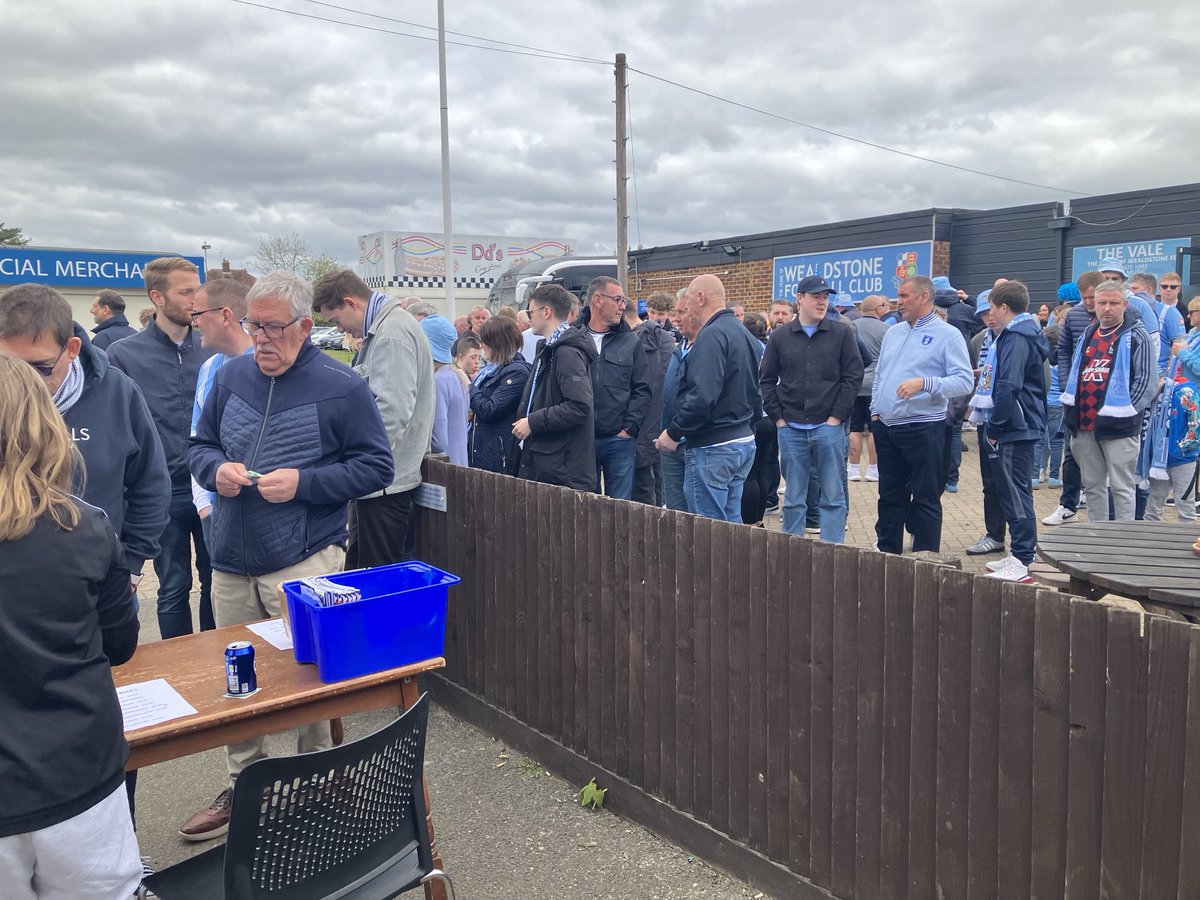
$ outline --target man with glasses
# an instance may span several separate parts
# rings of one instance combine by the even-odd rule
[[[1188,320],[1189,310],[1187,301],[1182,297],[1182,280],[1180,274],[1173,272],[1168,272],[1161,275],[1159,282],[1160,299],[1162,303],[1176,307],[1186,323]]]
[[[200,282],[197,267],[181,257],[164,257],[149,262],[142,271],[147,292],[156,312],[143,331],[112,344],[108,351],[112,365],[130,377],[139,386],[157,426],[172,481],[169,520],[161,539],[161,553],[153,564],[159,580],[157,615],[160,634],[165,639],[193,632],[193,620],[189,600],[192,587],[192,545],[200,582],[199,624],[202,631],[214,628],[211,600],[211,570],[200,519],[193,504],[187,464],[187,444],[190,434],[191,416],[200,366],[212,354],[201,347],[199,335],[193,332],[191,314]]]
[[[229,360],[218,372],[203,409],[189,451],[190,470],[202,487],[217,494],[212,513],[213,600],[217,623],[223,627],[280,615],[277,587],[280,582],[341,571],[345,560],[348,503],[389,486],[393,475],[392,452],[371,388],[352,369],[322,353],[310,342],[312,290],[307,282],[288,272],[273,272],[259,279],[246,296],[247,312],[242,324],[253,341],[253,356],[241,355]],[[185,840],[203,841],[227,832],[233,784],[244,767],[266,755],[260,737],[226,747],[230,784],[209,807],[193,815],[179,830]],[[303,754],[331,746],[329,722],[324,720],[297,730],[297,750]]]
[[[599,276],[590,283],[587,292],[587,303],[580,316],[578,327],[589,336],[599,356],[590,366],[593,393],[597,490],[602,486],[605,495],[626,500],[631,498],[634,484],[637,436],[651,402],[649,363],[639,335],[634,333],[624,316],[628,301],[619,282],[606,276]]]
[[[241,324],[241,319],[246,316],[246,296],[249,288],[234,279],[218,279],[207,283],[197,292],[191,317],[194,329],[201,334],[201,346],[215,354],[203,363],[199,372],[192,413],[191,432],[193,436],[206,400],[219,369],[230,359],[252,352],[253,342]],[[191,478],[193,503],[200,517],[206,545],[211,549],[211,510],[215,497]]]
[[[1158,323],[1159,351],[1157,361],[1160,376],[1164,374],[1171,355],[1173,342],[1187,334],[1183,316],[1177,308],[1173,298],[1165,298],[1161,301],[1156,297],[1158,284],[1154,275],[1144,272],[1134,274],[1130,281],[1133,295],[1143,300],[1150,305],[1153,310]]]

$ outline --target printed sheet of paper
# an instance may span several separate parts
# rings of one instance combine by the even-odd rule
[[[281,650],[288,650],[293,649],[293,644],[284,627],[282,619],[277,618],[269,620],[247,624],[246,628],[263,638],[273,646]]]
[[[162,678],[124,686],[117,689],[125,732],[194,714],[196,710]]]

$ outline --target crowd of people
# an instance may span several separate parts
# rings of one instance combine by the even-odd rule
[[[1027,581],[1039,527],[1070,522],[1087,499],[1090,519],[1159,519],[1170,502],[1181,519],[1193,521],[1200,438],[1200,300],[1179,304],[1180,276],[1129,275],[1112,259],[1040,301],[1020,281],[1002,279],[973,299],[941,277],[900,280],[895,299],[873,294],[856,302],[814,274],[760,314],[728,299],[719,276],[703,273],[676,294],[650,295],[643,319],[617,279],[599,276],[580,299],[553,282],[533,289],[526,310],[476,308],[453,322],[428,303],[372,290],[351,270],[334,271],[311,284],[287,272],[271,272],[249,286],[228,278],[202,282],[192,262],[167,256],[144,267],[145,288],[154,311],[139,332],[128,324],[120,294],[98,293],[91,337],[73,318],[68,302],[49,287],[27,283],[0,295],[0,553],[11,581],[0,610],[0,676],[16,689],[1,693],[0,769],[13,794],[0,813],[0,876],[41,896],[80,883],[115,896],[134,892],[142,873],[134,832],[136,773],[123,776],[126,754],[108,669],[130,657],[138,637],[138,586],[148,560],[157,576],[156,616],[163,639],[280,615],[276,587],[281,581],[409,559],[413,544],[413,508],[426,452],[444,453],[452,463],[749,525],[779,509],[784,532],[845,540],[850,480],[877,483],[876,548],[888,553],[941,550],[943,493],[957,491],[965,431],[977,433],[984,533],[966,552],[997,555],[987,566],[996,579]],[[235,779],[265,751],[259,738],[226,748],[228,787],[180,826],[183,838],[200,842],[226,833]],[[317,349],[308,338],[318,317],[347,334],[356,349],[349,366]],[[324,721],[296,731],[300,753],[332,746],[337,731]],[[1038,523],[1031,495],[1044,484],[1061,492],[1056,510]],[[194,571],[201,582],[196,616],[191,607]]]

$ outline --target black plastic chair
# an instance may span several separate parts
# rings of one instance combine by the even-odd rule
[[[402,717],[367,737],[318,753],[263,759],[245,768],[235,783],[227,843],[148,877],[145,886],[163,900],[232,900],[344,898],[348,900],[384,900],[434,880],[444,882],[449,900],[455,900],[449,877],[433,866],[422,780],[429,701],[426,693]]]

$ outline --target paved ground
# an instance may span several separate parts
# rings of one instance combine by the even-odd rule
[[[427,769],[440,849],[461,896],[467,900],[507,900],[511,898],[559,898],[575,895],[596,898],[685,898],[698,900],[763,897],[756,890],[713,871],[686,851],[606,811],[591,812],[577,805],[577,786],[568,785],[476,729],[434,707],[430,730]],[[175,832],[187,815],[210,802],[223,786],[224,760],[220,750],[147,768],[141,775],[138,794],[141,849],[157,867],[167,866],[207,846],[187,844]],[[944,495],[943,553],[959,555],[983,533],[978,453],[970,433],[957,494]],[[852,481],[848,542],[863,548],[874,544],[875,484]],[[143,584],[142,641],[158,640],[152,600],[157,585],[151,572]],[[386,722],[385,712],[353,716],[346,721],[348,738],[368,733]],[[1059,492],[1044,488],[1033,494],[1039,519],[1055,509]],[[966,571],[983,571],[983,563],[997,556],[963,558]],[[291,752],[286,739],[272,738],[274,752]],[[767,527],[779,528],[779,516],[770,516]],[[1173,522],[1176,514],[1169,507],[1165,517]]]

